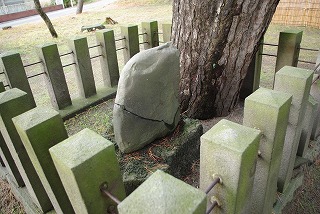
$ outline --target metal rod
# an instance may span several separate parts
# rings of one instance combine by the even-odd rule
[[[144,33],[137,34],[139,35],[139,36],[147,34],[146,32]]]
[[[206,214],[210,214],[210,213],[214,208],[214,207],[218,205],[217,201],[214,201],[207,211],[206,210]]]
[[[6,85],[3,86],[5,87],[10,87],[8,84]]]
[[[63,57],[68,55],[73,54],[73,51],[69,52],[59,55],[61,56],[59,57]]]
[[[141,45],[142,44],[150,43],[148,42],[147,42],[138,43]]]
[[[214,186],[218,183],[220,183],[220,177],[216,177],[206,190],[205,193],[208,194]]]
[[[75,62],[61,66],[64,67],[70,66],[75,64],[77,64]]]
[[[100,191],[106,196],[107,196],[113,201],[117,204],[119,204],[122,202],[111,193],[107,190],[107,185],[102,184],[100,187]]]
[[[96,56],[90,57],[90,59],[92,59],[102,56],[101,54]]]
[[[119,39],[115,39],[115,41],[118,41],[125,40],[125,37]]]
[[[26,77],[29,79],[40,75],[45,74],[45,72],[41,72],[43,73],[40,73]]]
[[[116,49],[116,51],[124,49],[126,49],[126,47],[124,47]]]
[[[6,74],[4,72],[0,72],[0,76],[2,74]]]
[[[298,60],[298,62],[301,62],[311,64],[315,64],[317,63],[313,62],[302,60]]]
[[[278,56],[273,54],[269,54],[268,54],[263,53],[258,55],[262,55],[267,56],[277,57]]]
[[[88,47],[89,49],[101,46],[101,44],[97,44],[97,45],[90,46]]]
[[[267,46],[272,46],[277,47],[278,45],[277,44],[265,43],[260,43]]]
[[[314,51],[316,52],[320,50],[319,49],[315,49],[307,48],[299,47],[301,48],[297,48],[301,50]]]
[[[23,66],[26,67],[33,66],[34,65],[42,63],[42,61],[37,61],[39,62],[31,63]]]

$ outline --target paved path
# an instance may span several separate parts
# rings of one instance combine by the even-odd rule
[[[28,23],[34,23],[43,21],[41,17],[39,15],[36,15],[32,16],[15,20],[0,23],[0,28],[7,26],[16,26]],[[71,7],[73,8],[68,8],[50,12],[47,13],[48,17],[52,20],[56,18],[72,14],[76,14],[76,7]],[[102,0],[100,1],[84,5],[83,12],[93,10],[97,8],[100,8],[104,6],[112,3],[118,0]]]

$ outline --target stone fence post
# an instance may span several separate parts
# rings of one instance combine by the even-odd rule
[[[55,44],[45,44],[47,45],[40,46],[38,50],[38,55],[42,62],[43,62],[44,68],[46,75],[46,80],[47,86],[51,100],[52,106],[57,109],[62,109],[68,106],[72,105],[70,96],[65,77],[57,45]]]
[[[74,213],[72,206],[59,177],[49,152],[49,148],[66,139],[68,136],[61,117],[57,111],[47,107],[37,107],[14,118],[13,119],[14,124],[20,136],[24,146],[35,168],[56,212],[60,214],[67,213]]]
[[[287,93],[293,95],[292,102],[290,109],[289,120],[286,133],[284,144],[283,152],[278,180],[278,191],[283,192],[286,188],[291,180],[298,147],[302,129],[302,122],[305,115],[306,108],[310,92],[311,84],[312,82],[313,72],[309,70],[287,66],[285,66],[276,73],[275,80],[274,90]]]
[[[250,213],[268,214],[272,213],[273,204],[276,196],[277,188],[277,179],[279,172],[284,142],[292,98],[292,96],[288,94],[271,90],[269,89],[261,88],[246,98],[245,102],[244,111],[243,125],[250,127],[259,129],[262,133],[259,149],[260,154],[257,163],[252,195]]]
[[[76,65],[76,75],[78,88],[81,96],[85,98],[87,98],[91,96],[96,94],[96,90],[93,73],[91,61],[88,47],[87,38],[85,37],[76,37],[69,42],[69,46],[72,51],[73,52]]]
[[[144,43],[144,49],[147,49],[152,48],[158,46],[159,46],[159,41],[158,26],[158,22],[156,21],[153,21],[149,22],[142,22],[142,33],[147,33],[143,35],[143,41],[148,43]]]
[[[17,88],[27,93],[31,103],[32,103],[34,107],[36,106],[30,85],[22,62],[20,54],[16,52],[7,52],[9,53],[4,53],[0,55],[1,60],[0,61],[0,65],[2,68],[5,74],[7,81],[10,86],[10,88]]]
[[[118,61],[117,57],[115,40],[114,35],[114,31],[112,30],[102,30],[96,32],[96,38],[97,42],[102,46],[100,47],[99,48],[99,52],[102,56],[100,57],[100,61],[102,72],[103,81],[105,86],[108,87],[114,87],[118,84],[119,76],[119,72]]]
[[[298,61],[300,50],[300,45],[302,38],[303,31],[292,30],[288,30],[286,31],[280,32],[278,46],[277,54],[276,65],[275,71],[278,72],[282,67],[287,66],[291,66],[296,67],[298,63]]]
[[[172,31],[172,24],[164,23],[166,24],[162,24],[163,40],[164,43],[172,41],[170,40]]]
[[[174,177],[159,170],[154,173],[132,193],[123,201],[118,205],[119,214],[125,214],[160,213],[173,214],[180,213],[197,214],[201,214],[206,212],[206,194],[200,190],[193,187]]]
[[[125,190],[119,165],[115,152],[114,146],[112,143],[96,133],[88,129],[85,129],[49,149],[52,158],[64,186],[76,213],[106,213],[106,210],[112,210],[112,207],[116,207],[117,204],[110,199],[101,195],[100,186],[104,184],[110,193],[120,200],[125,199]]]
[[[251,94],[256,90],[259,89],[260,82],[261,68],[262,64],[263,44],[263,37],[259,42],[259,46],[257,51],[251,62],[249,66],[248,72],[247,72],[246,76],[243,81],[243,84],[240,90],[240,98],[244,99]]]
[[[33,108],[34,104],[26,93],[18,89],[14,88],[1,93],[0,94],[0,128],[2,136],[3,136],[4,142],[1,142],[1,149],[7,162],[6,165],[10,168],[13,175],[17,182],[18,186],[22,187],[24,183],[29,193],[35,204],[44,212],[50,211],[53,208],[44,188],[41,183],[39,177],[36,172],[35,168],[31,161],[12,121],[12,118],[21,114]]]
[[[200,149],[200,189],[206,190],[212,182],[215,176],[219,176],[222,180],[222,185],[219,184],[213,188],[213,190],[208,193],[208,198],[212,204],[216,200],[221,204],[220,207],[213,209],[214,213],[224,213],[228,214],[245,213],[250,213],[250,200],[254,178],[260,137],[260,131],[252,128],[247,127],[225,120],[221,120],[200,138],[201,142]]]
[[[301,135],[298,148],[297,155],[305,158],[308,147],[310,141],[312,129],[316,118],[317,108],[318,110],[318,104],[312,96],[309,96],[309,98],[307,104],[305,116],[303,118],[303,122]]]
[[[124,56],[124,64],[126,64],[128,60],[140,51],[139,43],[138,26],[136,25],[130,25],[128,26],[121,26],[121,37],[123,37],[125,38],[122,43],[122,45],[126,48],[123,50]]]

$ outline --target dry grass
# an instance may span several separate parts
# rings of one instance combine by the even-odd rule
[[[12,192],[7,181],[0,179],[0,213],[3,214],[23,214],[25,213],[23,209],[22,204],[18,201],[17,201]]]

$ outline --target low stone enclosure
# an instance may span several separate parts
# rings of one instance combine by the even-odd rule
[[[308,157],[308,146],[310,138],[315,139],[319,133],[319,85],[311,83],[317,78],[313,71],[294,67],[297,62],[297,50],[300,33],[285,32],[281,36],[298,39],[285,39],[283,49],[278,50],[277,71],[273,90],[258,87],[259,66],[255,66],[243,89],[242,95],[246,94],[244,109],[243,124],[239,124],[223,119],[204,134],[196,121],[185,120],[177,129],[196,133],[191,136],[197,139],[190,140],[181,135],[182,141],[192,145],[192,149],[184,150],[178,154],[188,157],[189,153],[200,156],[200,189],[195,188],[178,179],[179,175],[167,166],[161,165],[147,180],[143,181],[129,191],[121,171],[117,157],[117,148],[113,142],[88,129],[83,130],[72,136],[68,136],[62,120],[99,101],[114,96],[119,78],[119,71],[116,59],[115,41],[112,30],[97,31],[97,39],[101,48],[101,63],[104,69],[105,88],[97,90],[92,77],[90,58],[85,37],[77,40],[71,45],[75,58],[79,87],[82,97],[72,101],[68,92],[58,51],[56,45],[43,46],[38,54],[45,67],[45,73],[54,108],[36,106],[30,88],[19,53],[1,55],[1,63],[11,88],[6,91],[2,83],[0,90],[0,141],[1,173],[9,182],[16,195],[23,203],[27,213],[166,213],[279,213],[294,190],[302,183],[303,175],[298,175],[293,178],[293,169]],[[124,51],[127,60],[139,52],[138,26],[122,27]],[[142,25],[146,44],[151,47],[159,45],[157,22],[150,22]],[[169,154],[166,159],[173,164],[179,165],[185,163],[185,159],[177,159]],[[259,64],[259,54],[253,63]],[[277,198],[277,191],[282,194],[282,198]],[[170,141],[162,145],[170,145]]]

